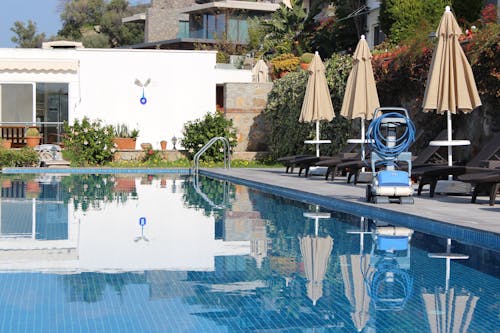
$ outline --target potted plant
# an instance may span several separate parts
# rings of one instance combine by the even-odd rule
[[[308,67],[314,56],[314,54],[312,53],[303,53],[300,58],[300,65],[302,69],[307,70]]]
[[[40,142],[40,133],[36,127],[30,127],[26,130],[25,135],[26,145],[29,147],[33,147],[37,146]]]
[[[136,145],[136,140],[139,134],[139,129],[129,129],[126,124],[118,124],[114,127],[115,133],[115,137],[113,141],[117,149],[123,150],[125,149],[134,150]]]
[[[274,73],[279,75],[281,77],[285,75],[289,72],[292,71],[296,71],[298,67],[300,62],[299,58],[295,56],[292,54],[283,54],[278,56],[271,60],[271,62],[273,69]]]

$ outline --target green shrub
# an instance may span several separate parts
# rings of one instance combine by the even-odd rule
[[[27,137],[35,137],[40,136],[40,134],[39,130],[35,127],[30,127],[26,130],[25,135]]]
[[[315,150],[315,145],[304,144],[304,140],[315,138],[315,126],[310,123],[299,123],[299,118],[304,98],[309,73],[305,71],[291,73],[280,79],[275,81],[272,89],[268,97],[268,102],[264,112],[265,121],[270,125],[269,145],[271,160],[282,156],[307,153],[313,154]],[[326,75],[336,116],[331,122],[320,122],[321,139],[330,139],[333,143],[329,145],[321,144],[321,155],[330,155],[340,150],[345,144],[350,129],[349,122],[339,115],[346,82],[353,62],[349,56],[334,55],[326,61]]]
[[[33,167],[38,166],[40,161],[38,153],[34,149],[27,147],[17,150],[0,148],[0,167]]]
[[[300,56],[300,62],[308,64],[311,62],[314,56],[314,54],[312,53],[306,53],[308,52],[304,53]]]
[[[65,124],[65,136],[63,140],[65,147],[68,152],[66,155],[74,164],[83,166],[88,165],[100,165],[108,163],[113,159],[113,155],[115,151],[113,140],[115,133],[113,126],[105,125],[99,120],[92,121],[85,116],[81,121],[77,119],[72,126]]]
[[[181,143],[187,151],[187,155],[191,160],[197,152],[211,139],[214,137],[224,137],[228,139],[231,149],[237,145],[236,136],[236,131],[233,127],[233,123],[231,119],[227,119],[221,112],[216,111],[215,114],[207,113],[204,118],[193,121],[189,121],[184,125],[183,132],[183,138],[181,139]],[[219,161],[223,160],[223,146],[222,142],[217,142],[201,156],[201,160],[206,161]]]

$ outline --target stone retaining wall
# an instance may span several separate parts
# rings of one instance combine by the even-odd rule
[[[235,155],[240,155],[246,159],[254,157],[267,152],[268,148],[267,144],[268,140],[267,138],[269,131],[263,120],[262,113],[267,103],[268,93],[272,90],[273,83],[226,83],[224,86],[224,108],[226,117],[233,120],[233,124],[237,131],[237,136],[238,144],[235,149]]]

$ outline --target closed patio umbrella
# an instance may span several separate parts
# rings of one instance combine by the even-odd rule
[[[309,74],[310,74],[307,85],[303,103],[299,119],[299,122],[316,122],[316,136],[315,140],[306,140],[305,143],[316,144],[316,156],[319,157],[319,145],[322,143],[330,143],[330,140],[320,140],[319,123],[322,120],[331,121],[335,116],[332,102],[325,74],[325,67],[320,57],[318,52],[316,52],[308,68]]]
[[[452,166],[452,146],[471,144],[466,140],[452,140],[452,128],[451,113],[455,114],[461,111],[465,113],[469,113],[481,104],[471,67],[458,40],[462,32],[448,6],[447,5],[445,12],[442,17],[437,31],[438,43],[434,50],[428,76],[426,88],[423,100],[423,112],[435,111],[439,114],[447,113],[447,128],[448,136],[446,141],[431,142],[432,145],[448,146],[448,165]]]
[[[353,66],[349,75],[347,82],[340,114],[344,117],[351,120],[357,118],[361,118],[361,136],[360,140],[349,140],[349,142],[357,142],[364,143],[365,139],[365,120],[369,120],[373,118],[373,114],[376,108],[380,107],[371,61],[372,57],[364,35],[362,35],[358,43],[355,51],[353,55]],[[361,155],[364,160],[364,148]]]
[[[270,82],[269,72],[269,68],[263,59],[259,59],[255,65],[252,69],[252,82],[261,83],[265,83]]]

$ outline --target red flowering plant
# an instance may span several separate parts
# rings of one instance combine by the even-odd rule
[[[163,160],[163,157],[160,151],[152,149],[153,148],[149,148],[144,150],[144,155],[142,159],[142,163],[156,165]]]

